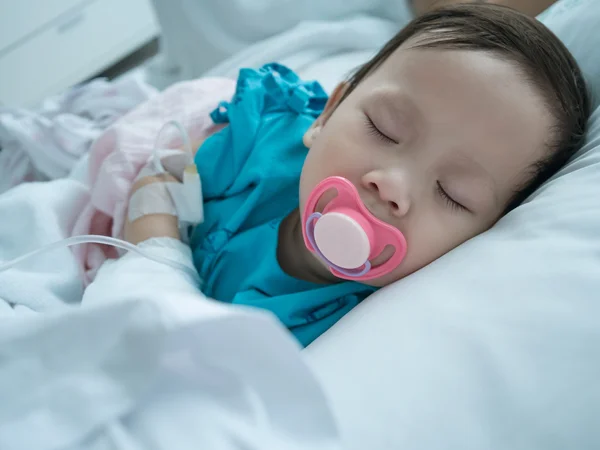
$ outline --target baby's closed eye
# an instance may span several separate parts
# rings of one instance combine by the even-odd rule
[[[442,184],[438,180],[436,183],[436,189],[437,193],[445,202],[446,206],[450,207],[453,211],[457,211],[470,212],[470,210],[458,201],[450,194],[446,190]]]
[[[399,142],[393,139],[383,132],[368,115],[365,114],[365,124],[367,128],[369,134],[373,136],[377,139],[384,143],[391,144],[398,144]]]

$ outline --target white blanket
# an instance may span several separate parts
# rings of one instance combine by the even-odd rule
[[[87,199],[87,188],[82,184],[72,179],[63,179],[52,182],[29,183],[21,185],[0,195],[0,216],[4,218],[0,222],[0,261],[11,260],[45,245],[68,237],[76,217],[76,211],[80,210]],[[9,271],[0,274],[0,311],[4,312],[1,317],[7,314],[59,311],[80,301],[83,291],[77,266],[69,249],[64,248],[31,259]]]
[[[59,95],[46,99],[36,111],[0,105],[0,193],[25,181],[43,181],[65,177],[81,157],[87,153],[92,142],[111,124],[131,109],[155,95],[156,90],[144,82],[141,77],[131,75],[112,82],[99,78],[67,90]]]
[[[198,281],[179,271],[132,253],[104,265],[82,299],[82,286],[73,255],[67,248],[39,256],[8,272],[0,273],[0,450],[100,449],[197,449],[273,448],[282,449],[338,449],[337,429],[321,390],[301,358],[299,346],[273,317],[263,312],[233,307],[205,299],[197,288]],[[0,260],[7,260],[69,235],[77,205],[86,200],[87,187],[73,178],[48,182],[22,185],[0,196]],[[191,266],[191,250],[174,239],[167,247],[150,242],[147,249]]]

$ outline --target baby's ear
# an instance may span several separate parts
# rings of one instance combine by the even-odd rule
[[[303,143],[307,148],[311,148],[314,141],[320,132],[321,128],[320,121],[319,117],[310,127],[303,136]]]
[[[303,137],[303,142],[306,147],[310,148],[312,144],[329,118],[335,110],[345,95],[349,86],[349,82],[340,82],[330,96],[323,111],[320,115],[306,132]]]

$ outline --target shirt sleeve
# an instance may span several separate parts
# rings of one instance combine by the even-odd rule
[[[195,163],[202,180],[203,199],[207,200],[234,195],[248,187],[242,183],[235,183],[241,171],[255,147],[255,143],[267,114],[278,112],[293,112],[306,118],[308,125],[319,116],[327,101],[327,94],[317,82],[301,80],[290,68],[272,62],[257,70],[246,68],[240,70],[235,92],[231,100],[222,102],[210,115],[215,124],[229,124],[205,140],[196,153]]]

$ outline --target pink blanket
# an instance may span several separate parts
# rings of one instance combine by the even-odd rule
[[[92,145],[89,162],[90,200],[76,221],[72,235],[93,234],[120,237],[126,216],[129,194],[133,181],[152,153],[158,133],[165,123],[171,120],[179,121],[186,129],[194,146],[222,127],[214,125],[208,114],[223,100],[229,100],[234,92],[235,84],[233,80],[221,78],[204,78],[196,80],[178,83],[138,107],[120,119],[103,133]],[[96,272],[105,260],[117,256],[116,249],[96,244],[88,244],[74,247],[75,255],[82,267],[87,285],[94,277]],[[180,138],[176,133],[165,130],[160,142],[162,148],[181,148]]]

